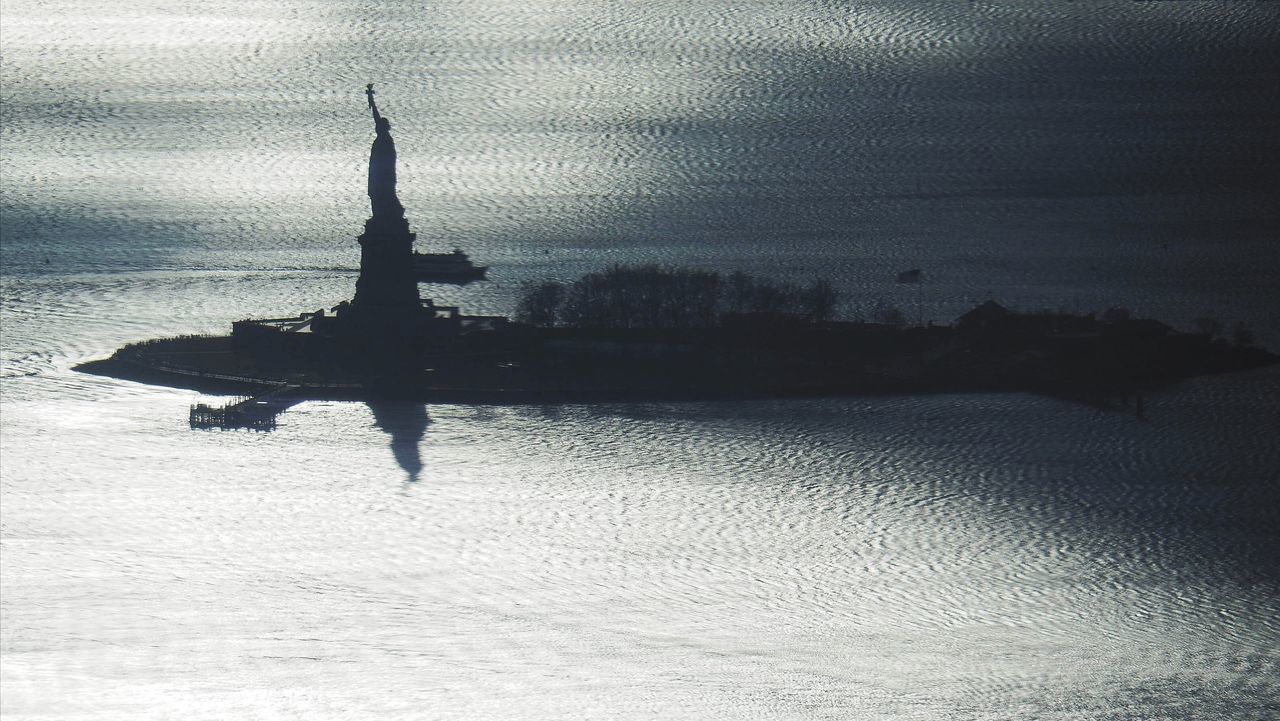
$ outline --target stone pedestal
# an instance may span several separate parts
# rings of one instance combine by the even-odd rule
[[[361,246],[360,272],[352,305],[357,308],[372,310],[376,309],[393,312],[397,309],[420,309],[418,289],[412,266],[412,246],[415,238],[405,218],[379,218],[375,216],[366,221],[365,230],[357,239]]]
[[[415,364],[420,359],[433,323],[434,312],[422,304],[412,266],[412,247],[415,237],[404,217],[374,217],[365,222],[365,231],[358,238],[361,248],[361,262],[354,300],[338,310],[338,331],[352,356],[363,357],[369,363]]]

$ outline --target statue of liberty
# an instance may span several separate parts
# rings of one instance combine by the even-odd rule
[[[371,148],[368,181],[368,192],[371,202],[373,215],[376,220],[404,218],[404,209],[396,194],[396,150],[390,131],[391,125],[389,120],[380,115],[374,99],[373,83],[366,86],[366,94],[375,124],[376,137]]]
[[[390,122],[380,114],[373,98],[374,91],[371,83],[366,86],[366,93],[375,124],[376,136],[370,152],[368,179],[368,192],[372,208],[372,216],[365,224],[365,232],[357,238],[361,246],[360,276],[357,280],[353,308],[369,310],[359,321],[369,328],[377,327],[389,333],[405,314],[416,317],[421,311],[416,279],[413,274],[412,246],[415,238],[404,216],[405,210],[396,194],[396,149],[390,133]]]

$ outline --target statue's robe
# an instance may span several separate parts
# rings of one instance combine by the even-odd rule
[[[396,194],[396,150],[389,128],[379,128],[371,149],[368,180],[368,192],[375,218],[399,218],[404,216],[404,209]]]

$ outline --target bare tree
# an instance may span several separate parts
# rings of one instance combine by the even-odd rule
[[[1200,334],[1212,339],[1221,335],[1224,328],[1222,321],[1214,318],[1209,318],[1199,318],[1194,321],[1197,330]]]
[[[806,319],[815,322],[830,320],[833,316],[840,300],[840,294],[827,279],[817,279],[802,291],[801,295],[802,313]]]
[[[1239,321],[1233,326],[1232,333],[1232,340],[1238,346],[1246,347],[1252,345],[1255,339],[1252,329],[1243,321]]]
[[[822,321],[832,318],[840,296],[827,279],[817,280],[803,288],[794,284],[758,279],[740,272],[731,273],[726,282],[718,273],[693,269],[615,265],[601,272],[588,273],[566,287],[554,282],[526,286],[516,311],[517,321],[543,326],[559,324],[584,328],[644,328],[655,329],[700,328],[717,326],[723,313],[754,313],[787,315],[811,321]]]
[[[561,305],[565,295],[564,287],[558,282],[549,281],[538,284],[527,284],[515,312],[515,319],[519,322],[542,327],[553,327],[559,318]]]
[[[876,301],[871,310],[872,320],[877,323],[901,327],[906,324],[906,316],[900,309],[880,299]]]

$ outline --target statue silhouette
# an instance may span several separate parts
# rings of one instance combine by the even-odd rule
[[[375,426],[389,435],[391,451],[396,462],[406,472],[408,481],[418,481],[424,466],[421,456],[420,446],[430,421],[426,407],[423,403],[387,401],[369,401],[367,404],[373,415]]]
[[[404,217],[404,209],[396,194],[396,150],[390,131],[391,123],[380,114],[374,100],[373,83],[366,86],[366,94],[375,124],[376,137],[371,148],[368,181],[368,192],[371,202],[374,219],[398,219]]]
[[[376,135],[369,155],[368,192],[372,208],[372,217],[366,221],[364,232],[357,239],[361,246],[361,265],[351,309],[344,315],[367,333],[390,339],[399,338],[424,315],[433,312],[422,309],[412,265],[412,246],[416,236],[410,231],[404,208],[396,195],[396,149],[390,133],[390,122],[380,114],[373,97],[374,91],[372,82],[366,88],[368,103],[375,123]]]

